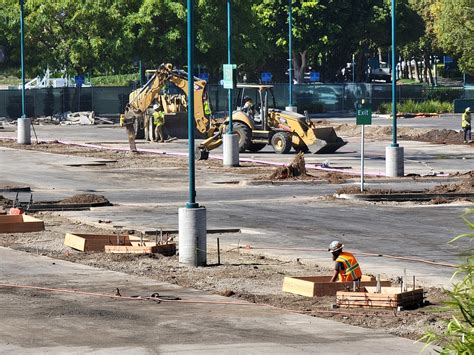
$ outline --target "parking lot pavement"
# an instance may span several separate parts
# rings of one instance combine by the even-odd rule
[[[224,297],[207,295],[197,291],[147,279],[30,254],[0,247],[0,312],[2,319],[0,326],[0,352],[12,354],[62,353],[75,354],[91,353],[96,354],[122,353],[127,354],[240,354],[244,353],[275,354],[341,354],[350,351],[356,354],[380,353],[387,354],[417,354],[424,345],[410,340],[389,335],[381,331],[361,328],[259,305],[246,303]],[[112,298],[97,295],[115,295],[118,288],[122,298],[130,296],[148,296],[157,291],[162,297],[169,296],[178,297],[182,300],[157,303],[153,301]],[[44,287],[54,291],[6,287],[11,284]],[[74,290],[90,293],[86,294],[59,292],[58,289]]]

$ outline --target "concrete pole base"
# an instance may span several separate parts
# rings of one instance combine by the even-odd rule
[[[223,137],[223,165],[226,167],[235,167],[239,166],[239,135],[226,133]]]
[[[17,123],[17,143],[27,145],[31,144],[31,120],[28,118],[18,118]]]
[[[387,146],[385,151],[386,155],[386,177],[404,177],[404,147],[397,147]]]
[[[295,106],[286,106],[285,109],[285,111],[294,112],[296,113],[297,111],[297,107]]]
[[[178,217],[179,215],[179,263],[194,266],[205,266],[207,263],[207,229],[206,210],[203,206],[196,208],[179,208]]]

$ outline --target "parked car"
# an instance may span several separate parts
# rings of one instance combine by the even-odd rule
[[[384,62],[380,62],[379,68],[369,69],[369,81],[378,80],[382,80],[388,83],[391,82],[391,70],[388,64]]]

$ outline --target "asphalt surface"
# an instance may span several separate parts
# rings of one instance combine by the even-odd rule
[[[107,271],[86,266],[29,254],[0,247],[0,313],[2,317],[0,324],[0,354],[221,354],[344,354],[349,350],[355,354],[418,354],[424,344],[386,334],[382,331],[361,328],[289,312],[267,306],[242,302],[219,296],[204,295],[197,291],[116,272]],[[147,297],[156,292],[162,297],[177,297],[182,300],[157,303],[152,300],[132,300],[123,298],[133,296]],[[7,287],[12,284],[45,287],[56,291]],[[57,289],[82,291],[88,294],[58,292]],[[117,287],[122,297],[111,298],[106,296],[115,295]]]

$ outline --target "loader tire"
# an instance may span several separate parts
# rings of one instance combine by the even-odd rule
[[[239,152],[244,152],[249,149],[252,143],[251,142],[251,129],[246,125],[242,123],[238,122],[234,123],[233,124],[233,132],[237,134],[239,137]]]
[[[263,143],[251,143],[248,149],[251,152],[255,153],[263,149],[267,144]]]
[[[273,135],[271,142],[275,152],[279,154],[287,154],[290,152],[292,145],[291,138],[290,134],[289,134],[285,132],[278,132]]]

